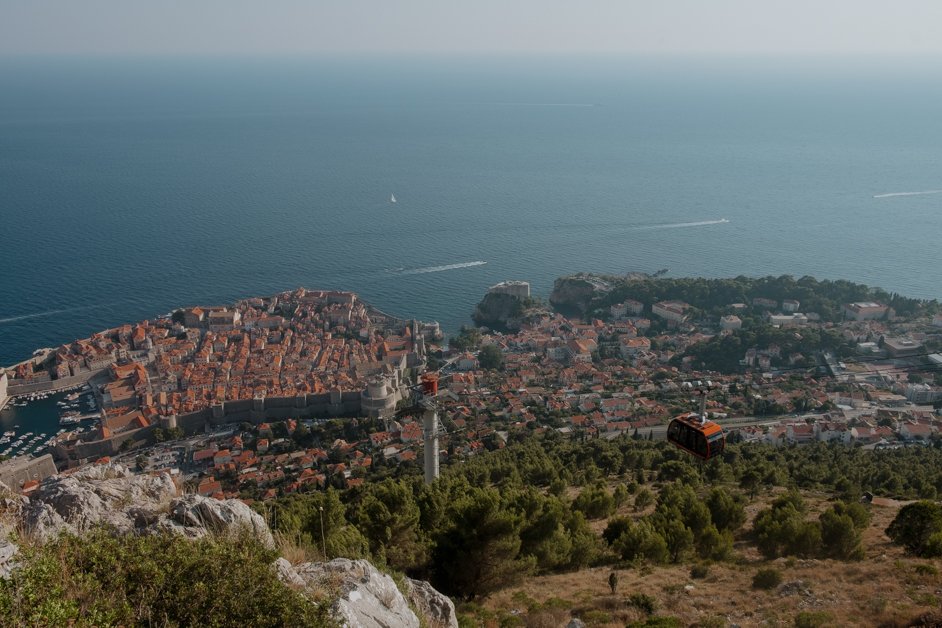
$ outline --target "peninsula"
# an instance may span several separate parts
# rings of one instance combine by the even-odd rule
[[[399,320],[367,305],[351,292],[307,290],[303,288],[265,298],[248,298],[230,306],[194,307],[178,310],[171,316],[110,329],[42,354],[10,368],[9,395],[28,395],[91,382],[101,408],[99,426],[92,432],[70,432],[59,437],[54,448],[57,457],[70,460],[86,460],[117,453],[120,448],[153,441],[155,430],[168,430],[173,434],[202,430],[208,422],[339,416],[387,416],[402,398],[406,387],[425,367],[426,354],[442,337],[438,324]]]

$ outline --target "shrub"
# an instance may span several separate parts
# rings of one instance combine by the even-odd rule
[[[636,512],[639,512],[647,508],[654,503],[654,495],[647,489],[641,489],[637,494],[635,498],[633,507]]]
[[[733,538],[731,533],[727,530],[720,532],[715,526],[710,525],[702,532],[697,539],[697,550],[701,558],[705,559],[718,561],[727,560],[732,555],[733,549]]]
[[[933,502],[925,501],[919,501],[903,507],[886,530],[886,534],[896,543],[903,546],[910,552],[923,557],[932,557],[942,554],[942,538],[938,538],[942,532],[942,506]]]
[[[629,496],[629,491],[624,485],[620,485],[614,490],[613,497],[616,508],[622,506],[627,500]]]
[[[608,545],[613,545],[622,535],[630,530],[632,525],[631,520],[626,517],[613,517],[608,522],[602,534],[602,537]]]
[[[628,605],[637,609],[651,616],[657,609],[657,600],[653,597],[649,595],[641,593],[634,593],[629,596],[626,601]]]
[[[757,571],[753,578],[752,584],[753,588],[768,590],[777,587],[782,581],[782,575],[779,570],[772,568],[764,568]]]
[[[614,543],[613,548],[624,560],[631,560],[642,559],[657,563],[667,562],[670,556],[667,544],[663,536],[659,534],[649,522],[642,520],[623,533]]]
[[[642,621],[637,621],[627,624],[626,628],[682,628],[685,624],[679,619],[672,616],[652,616],[654,617],[649,617]]]
[[[861,532],[849,514],[841,514],[835,509],[829,509],[820,515],[821,533],[821,545],[826,555],[841,559],[862,559],[864,553],[861,544]]]
[[[24,547],[18,559],[22,567],[0,582],[0,625],[185,625],[218,626],[240,625],[263,626],[302,625],[331,626],[327,604],[318,605],[280,581],[272,565],[277,552],[265,548],[251,537],[228,541],[209,538],[189,540],[167,534],[155,536],[118,536],[101,529],[81,538],[65,535],[40,547]]]
[[[833,620],[832,615],[824,611],[804,611],[797,614],[794,620],[794,624],[796,628],[818,628],[830,624]]]
[[[821,544],[821,526],[819,522],[804,520],[805,506],[799,494],[790,491],[772,502],[772,508],[760,511],[753,523],[758,548],[768,559],[783,555],[814,556],[820,552]]]
[[[593,609],[582,612],[580,619],[584,621],[587,626],[592,626],[612,623],[612,616],[608,613],[604,611],[596,609]]]
[[[838,502],[833,505],[832,510],[839,515],[846,515],[850,517],[854,523],[855,528],[862,531],[869,525],[871,517],[870,513],[866,506],[858,502]]]
[[[745,521],[746,515],[741,498],[738,499],[722,488],[713,488],[706,498],[706,504],[710,511],[712,521],[718,530],[725,530],[734,531],[741,527]]]
[[[938,568],[931,564],[917,564],[914,568],[916,573],[919,575],[928,576],[935,576],[939,574]]]
[[[609,516],[614,512],[616,504],[615,498],[602,486],[598,485],[593,487],[585,489],[575,498],[572,505],[573,509],[582,512],[589,519],[597,519]]]
[[[696,564],[691,567],[690,572],[690,577],[694,579],[701,579],[706,578],[709,574],[709,566],[705,564]]]

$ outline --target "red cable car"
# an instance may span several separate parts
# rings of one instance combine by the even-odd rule
[[[676,417],[669,423],[667,434],[668,441],[680,448],[704,460],[708,460],[721,455],[725,448],[725,433],[720,425],[712,421],[702,419],[700,414],[694,413],[687,413]]]

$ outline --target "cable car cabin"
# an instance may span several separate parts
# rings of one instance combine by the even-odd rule
[[[668,441],[702,459],[708,460],[723,453],[725,446],[725,434],[721,426],[709,420],[701,422],[700,415],[693,413],[688,413],[674,418],[668,426],[667,435]]]

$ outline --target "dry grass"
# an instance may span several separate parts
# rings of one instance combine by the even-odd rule
[[[738,562],[713,564],[706,579],[690,579],[690,564],[618,569],[618,593],[612,597],[607,580],[612,567],[598,567],[575,572],[530,578],[520,586],[494,594],[482,604],[493,615],[517,614],[526,626],[564,626],[571,617],[581,617],[589,626],[620,627],[645,615],[625,602],[629,595],[643,593],[657,600],[657,614],[676,616],[686,625],[792,626],[798,612],[825,612],[833,618],[832,626],[904,626],[921,614],[939,611],[942,600],[942,563],[906,556],[900,547],[894,546],[883,532],[898,512],[899,504],[872,508],[872,522],[863,535],[867,559],[857,562],[781,558],[771,562],[764,559],[747,539],[737,539]],[[783,586],[771,591],[752,590],[752,577],[759,568],[772,565],[783,572]],[[748,530],[755,515],[777,495],[778,491],[759,497],[747,507],[748,521],[743,530]],[[827,508],[828,495],[804,492],[809,511],[817,514]],[[556,601],[550,612],[541,606]],[[620,514],[636,515],[622,508]]]
[[[311,550],[309,545],[302,540],[300,533],[293,534],[281,532],[273,532],[276,548],[281,556],[288,560],[292,565],[296,565],[307,562],[317,562],[323,559],[322,553]]]

